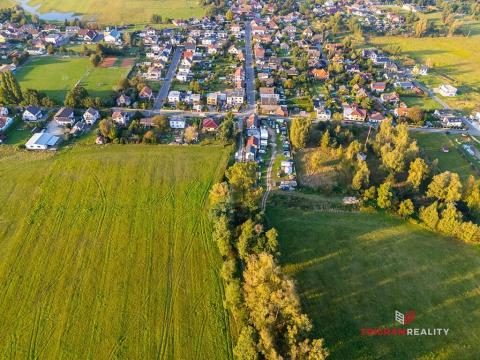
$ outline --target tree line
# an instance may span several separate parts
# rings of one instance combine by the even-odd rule
[[[322,339],[310,339],[308,335],[312,329],[312,325],[307,315],[302,313],[300,301],[293,280],[284,274],[277,261],[278,249],[278,233],[274,228],[266,229],[264,216],[258,206],[263,190],[257,186],[257,177],[258,165],[254,163],[236,163],[225,172],[226,181],[214,185],[209,195],[212,215],[214,222],[213,237],[223,258],[221,275],[225,283],[225,297],[224,306],[229,310],[239,330],[234,352],[235,358],[244,360],[267,359],[325,359],[328,354]]]
[[[0,74],[0,104],[8,106],[17,106],[19,105],[24,106],[31,105],[49,107],[54,106],[54,101],[47,96],[45,94],[32,89],[22,90],[17,80],[11,71],[7,71]]]
[[[371,128],[368,134],[358,128],[344,127],[338,124],[321,124],[322,132],[319,146],[315,149],[308,165],[312,169],[321,168],[321,161],[325,159],[336,160],[335,171],[345,177],[349,192],[357,193],[363,209],[373,208],[397,214],[404,218],[411,218],[420,221],[432,230],[469,242],[480,242],[480,228],[476,223],[480,215],[480,181],[472,176],[463,184],[457,173],[438,170],[437,160],[431,161],[424,156],[416,141],[409,137],[407,124],[393,125],[391,121],[383,121],[376,133]],[[305,147],[310,135],[310,127],[305,125],[301,126],[292,124],[292,145],[297,149]],[[356,132],[357,136],[353,134],[352,129]],[[358,140],[363,137],[362,143]]]

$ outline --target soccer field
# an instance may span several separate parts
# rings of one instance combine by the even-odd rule
[[[112,94],[113,88],[121,78],[126,76],[132,68],[128,67],[112,67],[106,68],[100,67],[94,68],[91,64],[89,58],[79,57],[71,57],[65,58],[48,56],[33,58],[19,68],[15,74],[23,90],[30,89],[34,89],[44,93],[59,104],[62,104],[68,91],[80,80],[82,85],[87,89],[90,95],[94,97],[98,96],[105,100]]]
[[[480,269],[480,253],[478,247],[469,245],[429,232],[418,226],[399,219],[380,214],[310,211],[271,205],[267,210],[268,224],[277,227],[280,237],[281,262],[285,271],[295,279],[305,310],[312,319],[317,336],[324,337],[332,359],[476,359],[480,351],[478,333],[480,329],[480,304],[478,276]],[[449,328],[448,336],[361,336],[361,328]],[[396,309],[403,313],[413,310],[416,314],[415,319],[408,327],[393,322]]]
[[[0,358],[91,359],[123,358],[130,359],[227,359],[232,358],[229,319],[223,307],[223,283],[219,276],[220,256],[211,239],[211,228],[206,201],[211,184],[222,176],[229,156],[228,149],[213,147],[134,146],[78,147],[53,155],[3,150],[0,162],[0,179],[3,185],[1,194],[0,233]]]

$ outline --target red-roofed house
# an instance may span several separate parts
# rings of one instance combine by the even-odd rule
[[[213,132],[217,130],[218,128],[218,124],[211,118],[207,118],[202,121],[202,127],[204,131],[209,132]]]

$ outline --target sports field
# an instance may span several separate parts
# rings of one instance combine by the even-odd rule
[[[224,148],[126,145],[100,148],[79,146],[53,156],[45,153],[27,153],[4,149],[0,157],[0,180],[2,184],[0,222],[0,358],[91,359],[228,359],[232,357],[229,321],[223,307],[223,285],[218,273],[222,261],[210,236],[211,230],[206,201],[210,186],[223,174],[229,154]]]
[[[41,5],[38,10],[41,13],[56,11],[63,12],[73,12],[86,19],[111,24],[123,24],[144,23],[150,21],[152,14],[158,14],[172,19],[181,18],[200,17],[204,15],[205,11],[201,6],[197,0],[117,0],[113,1],[87,0],[80,1],[76,0],[33,0],[28,3],[31,6]]]
[[[20,83],[22,89],[32,88],[45,93],[58,103],[63,103],[65,97],[68,91],[80,80],[82,85],[86,88],[91,96],[105,98],[111,95],[113,88],[121,78],[127,76],[132,66],[122,66],[122,62],[118,62],[118,66],[108,67],[100,67],[94,68],[91,64],[89,58],[77,57],[54,57],[50,56],[33,58],[19,68],[15,74]]]
[[[420,38],[397,36],[375,37],[370,39],[370,44],[382,47],[391,44],[399,45],[404,53],[423,64],[428,60],[433,61],[434,68],[429,75],[419,79],[434,88],[442,84],[452,84],[459,88],[459,95],[454,98],[443,98],[449,105],[469,111],[478,107],[480,102],[480,59],[477,55],[480,51],[480,22],[465,18],[465,30],[469,36],[440,37],[428,37]],[[439,22],[440,13],[428,15],[433,22]]]
[[[295,278],[304,308],[313,321],[317,336],[324,337],[333,359],[476,359],[480,351],[478,336],[480,329],[480,302],[478,278],[480,271],[480,249],[429,232],[418,226],[380,214],[308,211],[271,206],[266,210],[269,223],[279,229],[281,260],[287,273]],[[412,310],[416,312],[415,321],[407,327],[416,328],[450,328],[448,336],[360,336],[360,328],[382,328],[402,327],[394,322],[394,310],[405,312]]]

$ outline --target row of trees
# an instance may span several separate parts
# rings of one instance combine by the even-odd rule
[[[306,315],[302,313],[299,298],[292,280],[285,275],[275,259],[278,252],[278,235],[275,229],[266,229],[258,205],[263,189],[256,186],[258,166],[254,163],[236,163],[226,171],[226,182],[215,184],[210,193],[210,200],[214,222],[213,238],[217,244],[224,261],[222,266],[221,275],[225,282],[225,306],[231,313],[240,331],[233,353],[237,359],[279,359],[283,358],[298,359],[324,359],[328,354],[321,339],[311,340],[307,337],[312,328],[311,322]]]
[[[20,105],[24,106],[28,105],[32,105],[49,107],[54,106],[53,100],[48,97],[43,93],[30,89],[23,91],[22,90],[18,82],[11,71],[6,71],[0,75],[0,104],[16,106]]]
[[[415,140],[410,139],[407,126],[403,123],[394,127],[390,121],[385,121],[381,125],[374,138],[368,138],[360,143],[353,135],[351,131],[338,125],[332,130],[329,126],[325,126],[319,147],[310,159],[313,164],[308,164],[310,169],[315,169],[316,164],[325,159],[334,159],[338,162],[335,166],[336,172],[350,178],[350,189],[358,194],[364,206],[394,212],[404,218],[416,217],[432,229],[468,242],[480,242],[480,227],[473,222],[480,214],[480,182],[472,177],[463,185],[458,174],[450,172],[439,172],[436,167],[436,162],[429,162],[421,156],[420,150]]]

